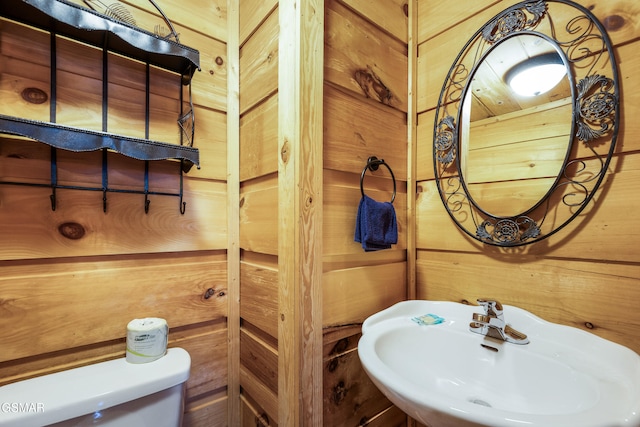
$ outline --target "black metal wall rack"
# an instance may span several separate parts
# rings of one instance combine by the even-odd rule
[[[0,133],[24,137],[49,145],[51,149],[51,182],[46,184],[0,181],[0,184],[51,187],[51,209],[56,210],[56,189],[103,191],[103,211],[107,209],[107,192],[119,192],[141,194],[145,196],[144,205],[145,213],[149,210],[149,195],[176,196],[180,199],[180,212],[184,214],[186,205],[183,201],[183,176],[194,164],[199,168],[199,150],[193,147],[195,120],[191,95],[191,80],[196,70],[199,70],[199,52],[170,39],[147,31],[120,20],[64,0],[1,0],[0,5],[0,16],[24,24],[49,32],[51,41],[50,117],[48,122],[27,119],[0,114]],[[57,36],[62,36],[100,48],[103,52],[102,71],[102,131],[89,130],[56,123],[56,44]],[[116,53],[146,63],[146,89],[145,138],[136,138],[107,132],[108,110],[108,52]],[[184,99],[184,89],[179,90],[181,110],[177,122],[180,129],[180,144],[171,144],[149,139],[150,85],[150,66],[155,66],[181,75],[181,85],[187,86],[188,100]],[[102,186],[96,187],[59,185],[57,179],[57,157],[55,152],[59,149],[77,152],[102,150]],[[145,162],[144,190],[108,188],[107,151],[112,151]],[[181,162],[179,191],[175,193],[149,191],[149,161],[172,160]]]

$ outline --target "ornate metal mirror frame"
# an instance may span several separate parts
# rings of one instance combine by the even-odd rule
[[[475,239],[490,245],[510,247],[533,243],[551,236],[577,217],[589,203],[604,178],[615,147],[619,121],[619,94],[618,71],[611,43],[604,28],[594,15],[582,6],[567,0],[536,0],[522,2],[507,8],[489,21],[473,35],[456,58],[445,80],[439,99],[435,116],[433,156],[436,183],[445,208],[458,227]],[[550,42],[564,61],[571,90],[571,130],[566,157],[554,182],[545,195],[534,206],[512,216],[495,215],[485,210],[471,195],[461,166],[463,115],[464,104],[477,69],[496,46],[511,38],[523,34],[535,35]]]

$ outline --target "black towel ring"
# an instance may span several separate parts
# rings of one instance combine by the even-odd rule
[[[389,171],[391,175],[393,182],[393,194],[390,203],[394,202],[396,194],[396,182],[394,174],[392,170],[388,164],[382,159],[378,159],[376,156],[372,156],[367,159],[367,164],[362,171],[360,179],[360,187],[363,198],[365,195],[363,187],[363,183],[364,179],[367,169],[374,171],[378,170],[379,165],[384,165]]]

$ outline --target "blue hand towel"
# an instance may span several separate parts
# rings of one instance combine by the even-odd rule
[[[395,210],[392,203],[388,202],[377,202],[364,194],[360,201],[356,221],[356,226],[354,240],[360,243],[365,251],[373,251],[391,248],[391,244],[396,244],[398,235]]]

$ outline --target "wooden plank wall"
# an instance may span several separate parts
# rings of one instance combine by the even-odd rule
[[[278,294],[278,373],[279,424],[283,427],[322,427],[322,288],[323,170],[323,84],[324,0],[279,0],[279,12],[278,129],[278,237]]]
[[[226,1],[163,0],[161,6],[176,28],[182,43],[200,50],[201,71],[192,79],[196,121],[195,146],[200,149],[201,169],[193,168],[184,181],[186,213],[181,216],[177,197],[152,197],[148,215],[144,211],[144,196],[108,193],[107,213],[103,213],[101,192],[58,190],[58,209],[51,211],[48,189],[2,185],[0,193],[0,385],[64,369],[124,356],[126,325],[133,318],[156,316],[166,318],[170,328],[169,347],[179,346],[188,350],[192,358],[191,376],[187,384],[186,426],[224,425],[227,417],[227,259],[226,118],[227,100],[226,73]],[[49,104],[30,105],[19,96],[23,88],[36,87],[49,93],[49,35],[0,20],[0,112],[48,121]],[[58,122],[100,130],[101,67],[100,52],[86,46],[60,38],[58,54]],[[144,65],[111,55],[109,131],[140,137],[144,135]],[[49,183],[49,147],[30,141],[6,137],[0,138],[0,180]],[[178,79],[169,73],[152,70],[150,138],[177,144]],[[101,183],[101,154],[58,152],[59,182],[74,186]],[[108,155],[110,186],[143,189],[144,163],[115,154]],[[176,192],[179,181],[175,162],[150,162],[151,190]],[[143,0],[122,1],[141,27],[153,32],[155,26],[167,26],[151,4]]]
[[[326,0],[325,6],[324,179],[323,254],[324,396],[324,425],[339,426],[393,426],[406,424],[406,416],[387,401],[371,382],[361,367],[357,351],[361,323],[366,317],[407,297],[408,162],[407,125],[408,93],[408,9],[405,0],[379,2]],[[392,169],[397,181],[397,194],[394,204],[398,220],[399,242],[390,249],[377,252],[364,252],[360,244],[354,241],[355,220],[360,198],[360,175],[370,155],[384,159]],[[366,194],[378,201],[390,201],[393,189],[389,172],[381,166],[377,172],[366,172],[363,188]]]
[[[367,316],[406,297],[406,281],[407,81],[407,18],[403,1],[389,2],[382,7],[361,1],[333,1],[325,1],[324,106],[322,253],[324,411],[307,422],[328,425],[395,425],[405,422],[405,416],[386,402],[361,369],[355,352],[360,324]],[[240,344],[241,425],[278,425],[283,412],[278,386],[284,374],[279,368],[279,283],[282,273],[279,268],[279,257],[292,255],[278,252],[287,249],[279,232],[278,206],[284,184],[279,178],[278,122],[283,106],[278,104],[279,95],[287,88],[278,87],[280,30],[278,24],[281,2],[241,2],[240,9],[240,235],[241,259],[240,313],[241,319]],[[396,203],[400,234],[399,243],[391,250],[367,253],[353,239],[358,202],[360,198],[359,179],[368,157],[373,155],[385,159],[393,169],[398,181]],[[368,173],[365,184],[367,194],[378,200],[390,199],[393,187],[388,173],[382,168],[374,174]]]
[[[640,311],[636,308],[640,298],[640,253],[638,244],[640,229],[632,214],[640,209],[640,201],[637,196],[640,173],[640,144],[635,136],[640,132],[637,116],[640,103],[637,74],[640,28],[637,24],[640,14],[640,9],[634,0],[616,0],[604,3],[579,0],[580,4],[588,8],[604,23],[615,46],[615,53],[620,69],[622,115],[618,143],[605,181],[588,208],[568,227],[546,240],[523,248],[504,250],[479,244],[457,230],[441,203],[433,179],[432,144],[434,110],[442,84],[455,55],[474,32],[498,12],[516,1],[459,1],[453,9],[449,1],[419,2],[418,36],[418,193],[416,218],[417,236],[417,298],[475,303],[477,298],[487,296],[499,299],[502,303],[520,306],[550,321],[581,328],[640,352]]]
[[[278,115],[279,15],[278,2],[256,0],[239,2],[240,82],[240,168],[239,231],[241,255],[240,262],[240,381],[241,393],[240,426],[278,426],[278,414],[278,257]]]

